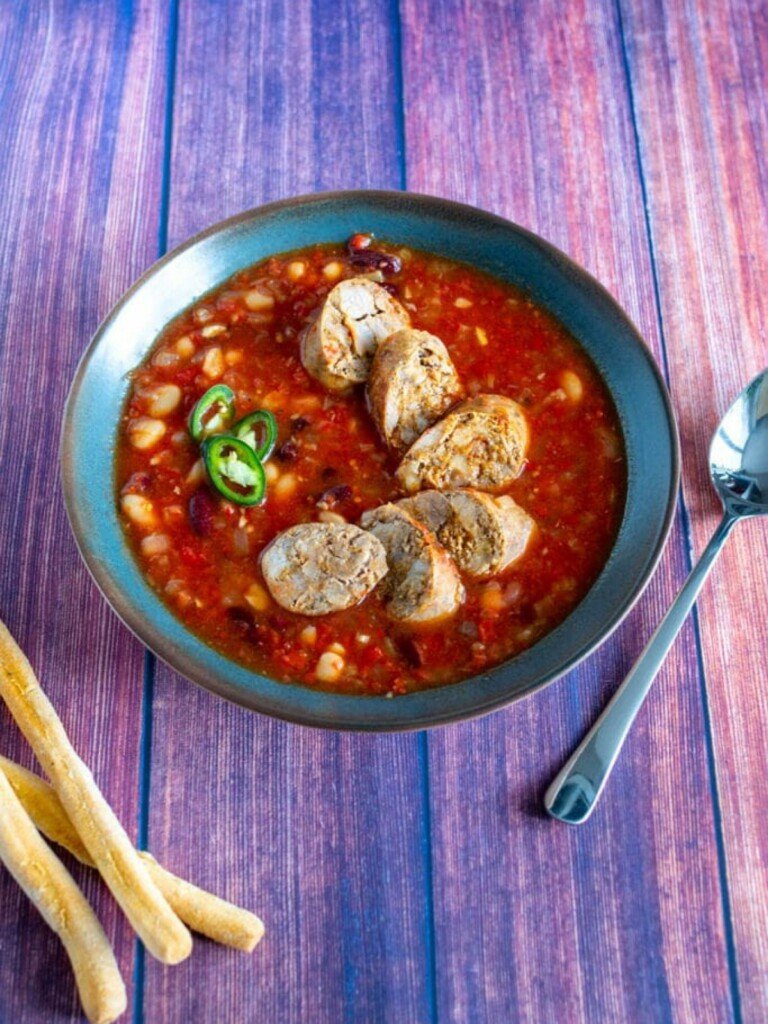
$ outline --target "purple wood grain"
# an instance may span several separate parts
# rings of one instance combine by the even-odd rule
[[[149,845],[169,865],[260,912],[266,922],[267,936],[252,957],[198,942],[190,962],[172,971],[146,964],[145,1020],[301,1022],[428,1021],[430,1017],[424,799],[417,737],[365,737],[314,732],[270,721],[220,701],[158,666],[153,727]],[[333,186],[397,186],[398,181],[395,60],[388,5],[371,1],[360,4],[184,4],[180,12],[171,175],[169,236],[172,244],[214,220],[268,199]]]
[[[768,249],[768,166],[766,162],[768,66],[768,18],[764,3],[670,4],[665,11],[653,2],[622,5],[648,198],[649,216],[657,259],[661,305],[672,383],[680,416],[684,455],[684,493],[691,520],[694,552],[702,551],[720,511],[708,481],[707,454],[710,437],[720,416],[745,383],[768,364]],[[713,737],[733,923],[735,956],[744,1021],[768,1020],[768,830],[765,819],[768,766],[768,692],[765,685],[766,597],[768,590],[768,529],[759,520],[738,528],[699,603],[699,620]]]
[[[735,1017],[725,947],[731,918],[742,1018],[754,1022],[768,1015],[768,847],[763,823],[768,711],[757,652],[765,646],[766,532],[756,523],[736,535],[700,608],[730,903],[724,919],[695,633],[688,625],[629,741],[603,804],[588,827],[571,832],[540,817],[542,789],[632,661],[686,572],[687,545],[679,524],[656,579],[631,618],[595,658],[547,692],[486,720],[419,737],[351,737],[315,733],[264,720],[223,703],[158,668],[152,733],[150,847],[173,868],[263,913],[268,938],[252,958],[197,941],[192,960],[174,971],[147,962],[145,1002],[131,1008],[135,1020],[396,1021],[724,1022]],[[684,440],[686,500],[698,551],[716,514],[703,464],[710,427],[742,382],[766,362],[766,305],[765,14],[753,0],[720,4],[500,4],[402,0],[407,186],[471,201],[519,220],[561,246],[607,283],[660,352],[623,42],[636,115],[671,377]],[[0,35],[0,257],[2,261],[0,416],[0,613],[24,645],[83,754],[130,832],[137,820],[142,655],[102,602],[77,559],[58,494],[53,435],[77,358],[101,315],[155,255],[159,223],[169,15],[164,6],[140,3],[135,8],[64,4],[4,10]],[[317,188],[400,184],[396,4],[213,4],[181,6],[175,88],[168,230],[172,244],[213,220],[267,199]],[[69,968],[59,945],[5,874],[0,874],[0,1022],[80,1020]],[[134,949],[132,934],[102,886],[85,870],[74,868],[114,942],[130,988]],[[1,714],[2,752],[31,763],[7,715]]]
[[[67,388],[88,338],[111,304],[155,255],[161,159],[160,141],[164,84],[165,12],[151,5],[131,11],[59,3],[4,6],[0,58],[0,264],[4,269],[0,309],[0,539],[0,614],[29,655],[74,741],[130,833],[136,826],[143,653],[98,594],[79,559],[67,525],[58,482],[58,430]],[[59,942],[4,871],[0,868],[0,1021],[21,1024],[82,1020],[71,970]],[[130,989],[135,949],[135,935],[94,873],[74,868],[109,935]],[[4,707],[0,711],[0,750],[31,765],[31,756]]]
[[[693,630],[687,626],[633,732],[601,806],[587,827],[574,831],[541,818],[542,790],[627,669],[666,608],[685,573],[685,544],[678,523],[660,569],[643,600],[614,638],[580,669],[537,697],[484,721],[441,731],[429,737],[438,1009],[438,1020],[462,1022],[543,1021],[724,1022],[733,1017],[701,694]],[[582,2],[511,5],[405,0],[403,37],[408,187],[476,202],[537,230],[584,264],[616,294],[659,354],[659,334],[620,32],[615,7]]]

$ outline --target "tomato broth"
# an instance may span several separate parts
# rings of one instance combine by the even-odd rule
[[[493,393],[515,399],[525,411],[531,435],[524,470],[505,491],[536,520],[537,529],[523,556],[501,575],[490,580],[465,579],[466,601],[455,616],[434,626],[411,627],[390,619],[379,591],[346,611],[311,617],[289,613],[274,602],[261,574],[258,555],[278,533],[295,524],[319,520],[357,523],[362,512],[403,496],[394,475],[399,460],[382,442],[370,417],[362,386],[344,394],[329,393],[303,369],[298,337],[335,283],[364,272],[344,245],[322,245],[274,257],[241,272],[168,325],[145,362],[135,372],[119,429],[116,469],[119,507],[129,541],[150,586],[193,633],[228,657],[274,679],[347,693],[394,695],[449,683],[483,672],[527,648],[559,624],[583,598],[608,558],[624,508],[626,468],[621,432],[613,403],[591,360],[559,321],[515,288],[473,268],[437,256],[378,242],[372,244],[387,257],[373,272],[409,311],[414,327],[432,332],[444,341],[468,394]],[[199,450],[188,430],[189,413],[203,394],[217,382],[233,389],[238,418],[258,408],[272,411],[278,423],[277,447],[266,465],[266,502],[251,508],[225,501],[209,484]],[[339,652],[343,668],[333,682],[318,677],[318,661],[328,649]]]

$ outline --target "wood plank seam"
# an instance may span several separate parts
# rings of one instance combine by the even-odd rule
[[[166,56],[166,89],[163,134],[162,166],[158,216],[157,257],[161,258],[166,253],[168,246],[168,218],[169,214],[173,112],[176,78],[176,66],[178,43],[178,0],[169,0],[169,26]],[[147,849],[148,843],[151,772],[152,721],[153,717],[156,659],[148,649],[145,653],[142,693],[142,722],[140,740],[137,845],[138,849]],[[145,952],[141,944],[137,939],[134,971],[132,1024],[144,1024]]]
[[[427,967],[427,1010],[431,1024],[438,1024],[436,925],[434,907],[434,854],[430,798],[429,759],[429,736],[424,730],[418,737],[418,753],[420,766],[424,811],[422,842],[425,886],[424,900],[425,906],[425,924],[424,928],[425,956]],[[402,14],[399,0],[391,0],[390,17],[394,63],[394,87],[397,98],[395,117],[397,156],[401,190],[407,190],[406,130],[405,123],[405,96],[403,78]]]
[[[700,683],[707,763],[720,885],[725,944],[734,1021],[739,1024],[742,1019],[732,911],[728,884],[721,801],[718,788],[713,739],[698,609],[694,607],[692,616],[698,674]],[[671,383],[656,250],[651,223],[645,166],[643,162],[635,100],[622,8],[622,0],[616,0],[617,19],[632,127],[637,168],[643,203],[643,216],[653,283],[655,308],[662,356],[662,371],[668,387]],[[690,518],[682,487],[677,495],[685,543],[685,562],[688,572],[692,569],[694,560],[693,539]]]
[[[438,1016],[434,898],[434,857],[432,837],[432,820],[430,800],[430,782],[427,731],[419,733],[419,760],[420,764],[424,811],[422,843],[424,862],[425,892],[425,957],[428,968],[427,988],[429,1021],[433,1024],[437,1024]]]

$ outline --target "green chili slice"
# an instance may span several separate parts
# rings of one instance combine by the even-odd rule
[[[235,413],[235,408],[234,404],[235,396],[231,388],[222,384],[217,384],[208,389],[195,405],[189,417],[189,431],[193,439],[199,442],[209,435],[222,432],[227,429],[234,419]]]
[[[251,447],[262,462],[267,462],[274,449],[277,441],[278,431],[277,423],[273,414],[266,410],[258,410],[249,414],[236,423],[231,431],[232,435],[243,441]]]
[[[208,476],[215,489],[226,499],[238,505],[253,506],[262,503],[265,497],[266,481],[263,467],[256,453],[244,441],[230,435],[218,435],[204,439],[201,449]]]

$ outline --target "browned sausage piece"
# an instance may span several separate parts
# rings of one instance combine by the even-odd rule
[[[523,554],[535,527],[535,521],[509,496],[494,497],[471,488],[442,492],[428,490],[398,503],[431,530],[452,556],[460,569],[473,577],[488,577],[504,571]]]
[[[378,343],[410,322],[409,314],[386,289],[365,277],[354,277],[340,282],[328,294],[315,321],[306,328],[300,339],[302,363],[308,372],[331,391],[342,391],[367,380],[372,358]]]
[[[277,536],[264,550],[261,557],[261,568],[265,581],[274,600],[287,610],[301,614],[315,616],[345,609],[361,602],[387,573],[386,550],[375,536],[351,524],[319,523],[304,523],[290,528]]]
[[[463,388],[445,345],[439,338],[425,331],[405,328],[396,332],[379,344],[373,359],[368,384],[368,400],[372,416],[383,439],[390,447],[405,450],[429,427],[463,396]]]
[[[399,621],[415,624],[435,622],[453,615],[464,600],[465,591],[454,562],[432,533],[406,510],[393,504],[387,504],[363,514],[360,524],[381,541],[386,551],[389,571],[382,584],[382,590],[389,614]]]
[[[522,472],[528,440],[527,422],[520,406],[512,400],[499,395],[480,395],[461,403],[419,437],[406,453],[396,475],[403,488],[410,493],[431,487],[440,490],[461,487],[469,487],[492,492],[503,489]]]

